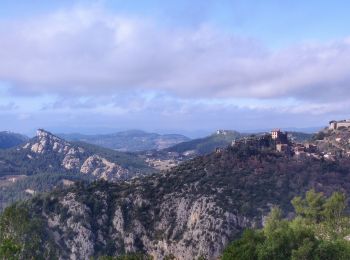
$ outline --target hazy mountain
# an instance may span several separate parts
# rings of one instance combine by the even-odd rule
[[[165,134],[163,135],[155,133],[148,133],[143,131],[137,130],[131,130],[129,131],[119,132],[114,134],[94,135],[85,135],[76,133],[74,134],[59,134],[57,135],[67,140],[74,141],[80,141],[85,142],[112,149],[122,151],[128,151],[133,152],[149,150],[159,150],[167,148],[176,144],[190,140],[189,138],[182,135],[174,134]]]
[[[3,219],[11,232],[9,236],[20,243],[31,245],[39,250],[31,250],[29,254],[48,255],[57,255],[62,258],[87,259],[92,256],[117,255],[127,252],[144,252],[153,256],[157,259],[161,259],[170,254],[180,259],[196,259],[201,256],[207,259],[217,259],[228,242],[238,237],[245,227],[259,227],[272,205],[279,205],[286,213],[292,210],[290,200],[296,195],[300,195],[311,188],[329,194],[336,189],[350,193],[350,161],[347,157],[336,161],[318,160],[311,157],[303,159],[285,156],[274,151],[271,140],[264,138],[254,142],[242,143],[215,153],[190,160],[167,172],[125,182],[112,183],[100,182],[89,185],[77,185],[64,190],[58,190],[10,208]],[[19,215],[25,225],[33,228],[25,230],[18,227],[18,218],[9,217]]]
[[[28,137],[27,137],[23,135],[10,132],[6,131],[2,131],[1,133],[0,131],[0,149],[6,149],[17,146],[21,144],[22,144],[28,140]]]
[[[207,137],[192,140],[175,145],[163,150],[169,152],[174,152],[182,154],[186,153],[190,154],[201,155],[207,154],[213,152],[217,148],[223,148],[231,144],[233,140],[241,138],[248,135],[247,134],[243,134],[236,131],[226,130],[218,130],[217,132]]]

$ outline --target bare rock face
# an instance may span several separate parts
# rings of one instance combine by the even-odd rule
[[[90,174],[100,179],[109,180],[114,180],[122,178],[127,176],[129,172],[125,169],[120,166],[105,159],[97,155],[93,155],[93,156],[88,157],[83,164],[80,169],[80,172],[86,174]]]
[[[127,178],[130,174],[128,170],[115,163],[108,161],[107,159],[95,154],[92,155],[85,151],[85,149],[81,147],[68,142],[44,130],[38,129],[36,138],[34,142],[30,142],[24,145],[21,149],[28,150],[29,154],[26,156],[29,158],[33,158],[33,156],[53,156],[58,157],[56,161],[60,161],[62,167],[66,170],[90,175],[98,179],[113,181],[123,178],[123,179]]]
[[[94,251],[94,246],[93,242],[94,238],[94,235],[91,231],[91,226],[85,218],[89,213],[89,208],[75,199],[76,195],[73,193],[68,193],[59,204],[67,209],[67,213],[71,216],[66,220],[66,224],[61,228],[62,232],[70,232],[74,233],[74,239],[68,239],[64,241],[65,245],[70,248],[69,259],[88,259],[90,255],[92,255]],[[77,222],[76,219],[80,219],[82,221]]]
[[[40,129],[38,130],[37,131],[37,139],[38,141],[36,143],[32,144],[30,148],[32,152],[36,153],[41,154],[45,153],[47,151],[51,151],[52,150],[56,152],[60,153],[64,152],[68,150],[70,145],[62,139],[58,137],[53,135],[45,130]]]
[[[46,219],[49,227],[62,235],[55,243],[64,244],[66,248],[65,254],[71,259],[88,259],[96,254],[95,250],[96,246],[105,247],[109,240],[109,246],[115,248],[116,252],[136,252],[143,250],[156,259],[163,259],[167,255],[173,255],[178,259],[195,259],[202,256],[208,259],[217,259],[231,238],[244,228],[251,225],[251,221],[247,218],[228,211],[217,205],[215,196],[201,197],[195,199],[191,196],[184,197],[183,194],[169,194],[163,198],[156,214],[151,201],[143,198],[140,194],[132,195],[120,199],[116,205],[107,204],[111,198],[107,192],[95,191],[92,195],[99,204],[99,211],[96,216],[88,205],[78,200],[77,194],[70,192],[59,201],[60,205],[69,217],[65,219],[62,215],[52,215]],[[137,215],[146,209],[143,215]],[[65,235],[70,231],[70,236]]]

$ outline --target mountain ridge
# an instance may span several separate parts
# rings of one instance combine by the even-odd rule
[[[140,130],[129,130],[120,132],[108,134],[92,135],[86,135],[77,133],[69,134],[56,134],[65,139],[73,141],[81,141],[85,142],[120,151],[137,152],[148,150],[161,150],[176,144],[182,142],[190,140],[189,138],[183,135],[177,134],[165,134],[151,133]]]
[[[248,142],[228,147],[219,151],[187,161],[169,171],[131,180],[127,182],[108,183],[103,181],[93,183],[89,185],[79,185],[45,195],[41,195],[21,205],[31,213],[30,219],[38,218],[42,221],[45,232],[38,234],[49,239],[59,250],[58,255],[69,258],[83,259],[105,255],[115,256],[127,252],[143,252],[153,256],[157,259],[162,259],[169,254],[181,259],[192,259],[202,256],[208,259],[217,259],[229,241],[238,237],[244,228],[261,226],[272,205],[277,205],[287,212],[293,211],[290,199],[312,188],[329,195],[334,189],[350,193],[350,158],[343,158],[338,161],[319,160],[312,157],[301,159],[277,152],[270,137],[263,137],[262,143]],[[48,242],[43,241],[44,246],[48,246]]]
[[[28,189],[41,192],[50,189],[53,185],[52,180],[59,182],[65,178],[70,181],[85,180],[104,179],[110,181],[117,181],[121,179],[126,179],[156,171],[151,168],[141,159],[137,155],[115,151],[93,145],[82,143],[68,142],[42,129],[39,129],[36,136],[20,146],[0,151],[0,210],[6,205],[14,200],[8,194],[14,194],[17,189],[19,199],[26,196],[22,194]],[[40,183],[34,185],[30,178],[36,176],[42,176]],[[59,178],[56,176],[63,176]]]
[[[26,136],[8,131],[1,131],[0,134],[0,149],[8,149],[13,147],[18,146],[30,139]]]

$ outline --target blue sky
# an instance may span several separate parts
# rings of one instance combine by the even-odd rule
[[[178,132],[192,135],[209,133],[219,128],[243,130],[296,127],[300,128],[325,125],[332,118],[349,118],[350,48],[349,17],[347,13],[350,7],[348,1],[189,1],[68,1],[64,0],[56,1],[5,1],[0,2],[0,117],[2,129],[31,134],[37,128],[44,128],[56,132],[68,132],[77,131],[87,133],[110,132],[135,128],[149,131]]]

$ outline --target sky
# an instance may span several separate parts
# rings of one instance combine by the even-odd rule
[[[193,137],[208,134],[217,129],[233,129],[241,131],[253,131],[278,127],[287,129],[294,128],[303,129],[326,126],[331,119],[349,119],[350,97],[350,17],[348,13],[350,2],[337,0],[333,1],[221,0],[178,0],[174,1],[148,0],[81,1],[1,0],[0,6],[0,129],[32,135],[37,128],[44,128],[53,132],[78,132],[91,134],[104,133],[133,129],[164,133],[181,133]]]

